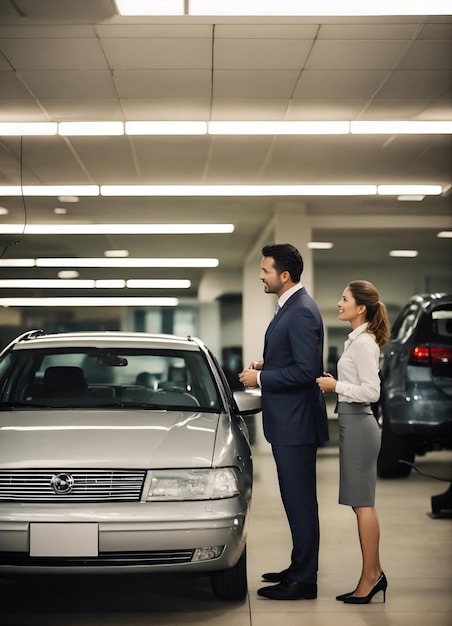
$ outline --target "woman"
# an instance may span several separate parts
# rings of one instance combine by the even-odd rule
[[[355,591],[338,595],[336,599],[348,604],[365,604],[370,602],[376,593],[383,591],[383,602],[386,596],[387,580],[380,565],[379,552],[379,523],[375,505],[376,465],[381,443],[380,429],[369,404],[378,401],[380,393],[379,364],[379,348],[389,339],[389,322],[385,305],[379,301],[379,293],[372,283],[362,280],[352,282],[346,287],[338,304],[340,320],[351,323],[352,331],[344,345],[344,351],[338,362],[338,381],[328,373],[316,379],[322,392],[336,392],[338,396],[337,412],[339,425],[340,473],[339,503],[351,506],[356,514],[362,555],[362,572]]]

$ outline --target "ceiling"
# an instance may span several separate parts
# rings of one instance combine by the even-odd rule
[[[296,18],[119,17],[111,0],[0,0],[0,122],[176,120],[209,121],[257,120],[280,121],[307,120],[452,120],[452,17]],[[132,235],[40,236],[27,234],[4,251],[2,258],[71,257],[102,257],[106,249],[128,249],[133,257],[217,257],[223,270],[237,272],[269,223],[281,197],[81,197],[78,203],[62,203],[53,197],[2,198],[1,185],[114,184],[359,184],[441,184],[444,194],[415,202],[398,202],[394,196],[344,197],[306,196],[289,200],[304,207],[314,226],[313,239],[334,242],[332,250],[314,252],[314,262],[333,265],[365,255],[379,263],[387,263],[390,248],[418,248],[420,262],[450,259],[450,241],[436,238],[437,231],[451,225],[452,174],[451,135],[389,135],[233,136],[193,136],[43,137],[0,137],[0,205],[9,210],[0,220],[6,223],[22,223],[26,216],[28,224],[155,222],[234,223],[234,234],[171,236]],[[200,269],[80,269],[80,278],[189,278],[192,289],[180,291],[156,290],[155,295],[196,296],[204,270]],[[0,268],[4,278],[54,278],[57,270]],[[4,290],[5,295],[36,295],[38,290]],[[378,224],[378,230],[360,229],[368,218]],[[1,249],[18,238],[0,234]],[[66,215],[56,215],[55,207],[67,208]],[[358,230],[348,227],[352,217]]]

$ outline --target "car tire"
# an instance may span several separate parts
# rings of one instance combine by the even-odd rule
[[[247,573],[246,546],[243,552],[237,563],[234,567],[227,569],[211,573],[211,585],[214,596],[222,600],[241,601],[245,599],[248,590],[247,581]]]
[[[381,447],[377,462],[377,473],[380,478],[404,478],[409,476],[412,468],[409,464],[399,462],[401,461],[414,462],[414,452],[409,444],[403,437],[394,433],[391,428],[386,409],[382,403],[381,407],[383,419],[382,420],[382,438]]]

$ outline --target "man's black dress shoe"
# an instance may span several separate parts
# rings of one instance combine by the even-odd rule
[[[262,578],[264,581],[271,582],[280,582],[287,579],[287,575],[288,571],[287,570],[283,570],[280,572],[271,572],[262,574]]]
[[[317,598],[317,584],[306,584],[287,580],[283,580],[278,584],[273,586],[260,588],[257,592],[260,596],[271,599],[280,600],[313,599]]]

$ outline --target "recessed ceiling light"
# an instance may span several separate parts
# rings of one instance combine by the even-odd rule
[[[426,197],[423,195],[401,195],[397,197],[397,200],[403,202],[414,202],[421,201]]]
[[[307,245],[308,248],[313,249],[332,249],[333,247],[333,243],[331,242],[309,242]]]
[[[418,256],[418,251],[416,250],[392,250],[389,252],[389,256],[393,257],[408,258],[413,258]]]
[[[129,256],[129,251],[124,249],[125,250],[121,250],[117,249],[119,250],[108,250],[104,251],[104,256],[108,258],[124,258]]]
[[[79,197],[77,196],[71,196],[65,195],[67,196],[59,196],[58,199],[60,202],[73,203],[78,203],[79,201]]]
[[[0,206],[0,215],[4,215],[8,214],[9,210],[5,207]]]
[[[440,231],[437,235],[438,238],[452,238],[452,231]]]
[[[62,207],[55,207],[54,209],[54,213],[58,215],[63,215],[67,213],[67,209]]]
[[[63,279],[75,279],[79,277],[79,272],[76,270],[62,270],[57,273],[58,278]]]

